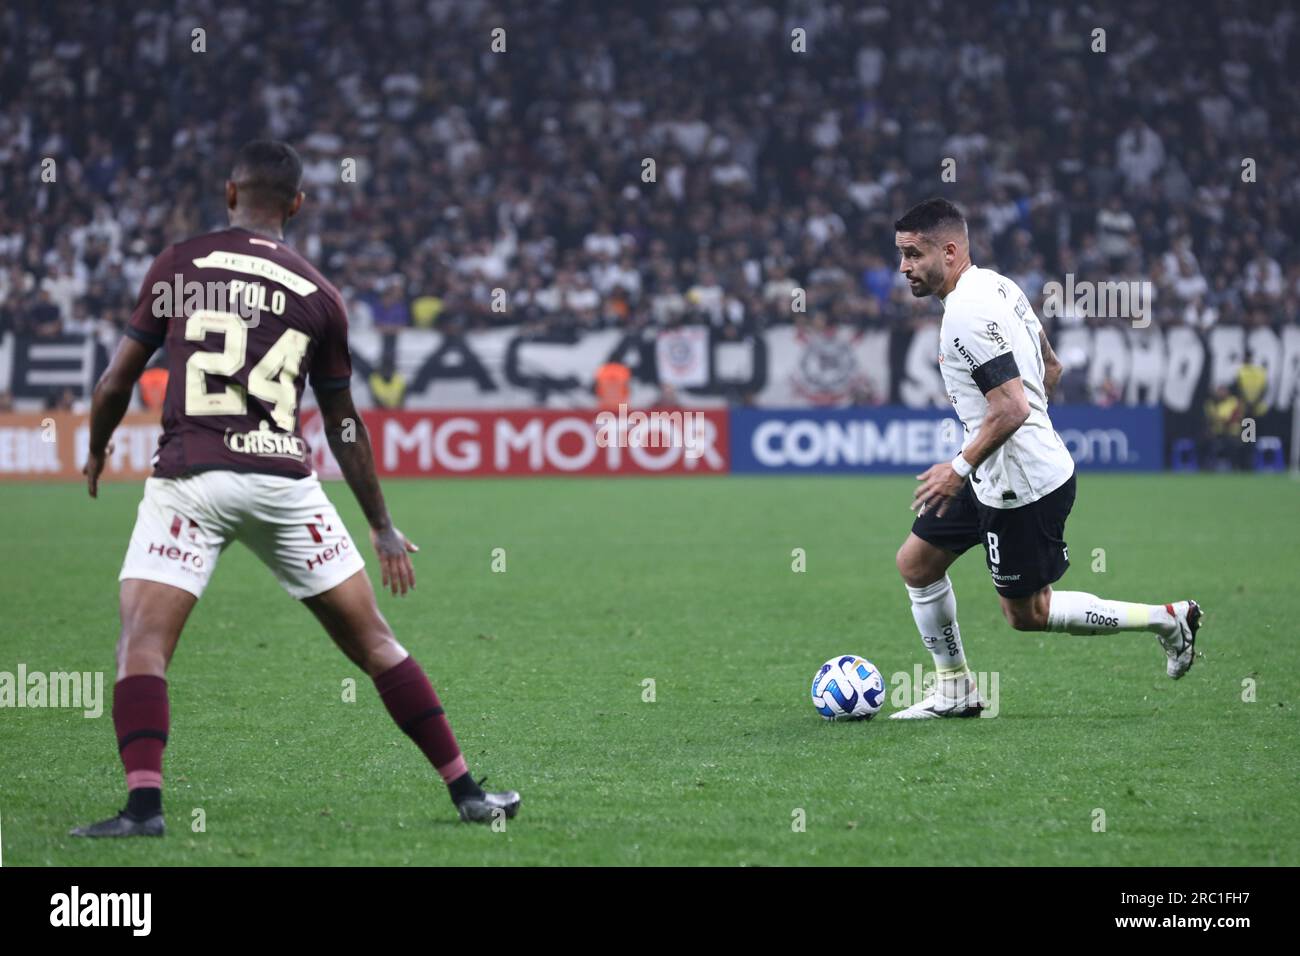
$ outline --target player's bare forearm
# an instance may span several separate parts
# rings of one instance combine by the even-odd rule
[[[105,466],[113,432],[120,423],[129,405],[132,392],[154,349],[132,338],[124,337],[93,392],[90,416],[90,430],[87,460],[82,470],[87,480],[88,492],[92,498],[97,497],[98,480]]]
[[[990,390],[986,395],[988,409],[975,440],[960,453],[972,467],[977,467],[1010,438],[1027,419],[1030,410],[1021,379],[1017,377]]]
[[[1059,361],[1050,361],[1045,363],[1044,379],[1043,379],[1046,396],[1049,401],[1053,398],[1055,391],[1063,372],[1063,367]]]
[[[367,427],[356,410],[349,387],[316,393],[323,418],[327,440],[346,482],[356,498],[371,528],[378,531],[391,527],[392,521],[380,487]]]
[[[1029,415],[1029,408],[1021,380],[1018,376],[986,392],[988,409],[975,440],[959,453],[973,468],[977,467],[1010,437],[1022,425]],[[940,462],[917,477],[921,483],[915,490],[911,509],[923,511],[931,505],[937,504],[940,518],[945,513],[950,499],[959,492],[965,480],[954,468],[952,462]]]
[[[367,429],[358,417],[355,436],[348,440],[341,429],[327,431],[329,444],[346,482],[360,505],[370,527],[378,532],[392,527],[392,520],[387,508],[379,483]]]
[[[102,454],[128,408],[133,390],[154,349],[128,337],[124,337],[105,371],[94,388],[90,416],[89,450],[94,454]]]
[[[113,383],[106,383],[106,375],[96,386],[93,393],[90,415],[89,451],[93,455],[98,455],[104,452],[115,430],[120,423],[129,406],[131,395],[131,387],[123,388]]]
[[[317,400],[321,410],[328,443],[350,488],[358,501],[371,528],[371,538],[380,562],[383,586],[391,588],[393,595],[405,595],[415,584],[414,570],[409,555],[420,550],[393,525],[380,487],[367,428],[355,408],[349,388],[317,391]]]
[[[1040,329],[1039,334],[1040,346],[1044,361],[1044,371],[1043,380],[1046,397],[1051,401],[1063,372],[1063,366],[1054,352],[1044,330]]]
[[[1055,365],[1047,365],[1044,376],[1044,385],[1046,396],[1049,401],[1053,398],[1057,384],[1058,384],[1064,368],[1059,363]]]

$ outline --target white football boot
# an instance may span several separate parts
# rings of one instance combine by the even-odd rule
[[[937,680],[935,692],[918,703],[889,715],[891,719],[919,719],[979,717],[985,706],[980,698],[974,676],[968,673],[956,677]]]
[[[1167,630],[1156,632],[1167,657],[1167,675],[1174,680],[1181,678],[1191,667],[1195,659],[1195,640],[1203,619],[1203,613],[1197,602],[1188,600],[1164,605],[1171,620]]]

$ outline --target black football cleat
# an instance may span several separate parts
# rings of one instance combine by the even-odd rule
[[[503,814],[508,819],[513,819],[517,814],[521,800],[520,795],[513,790],[502,792],[488,792],[476,797],[469,797],[456,804],[462,822],[471,822],[492,823]]]
[[[91,825],[76,827],[69,831],[70,836],[102,838],[142,836],[161,837],[165,831],[164,819],[162,813],[140,820],[130,817],[124,809],[117,816]]]

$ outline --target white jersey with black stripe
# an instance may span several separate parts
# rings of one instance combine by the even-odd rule
[[[1048,417],[1042,352],[1039,337],[1041,325],[1022,290],[1012,281],[994,271],[971,266],[961,275],[951,293],[943,299],[940,363],[947,392],[965,429],[963,449],[975,440],[988,409],[987,391],[1015,377],[1021,377],[1030,410],[1028,419],[975,470],[971,487],[982,504],[1001,509],[1023,507],[1061,487],[1074,471],[1073,459]]]

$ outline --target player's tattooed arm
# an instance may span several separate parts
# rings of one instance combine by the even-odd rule
[[[985,394],[988,408],[975,440],[961,451],[961,455],[972,468],[977,468],[1027,420],[1030,410],[1021,377],[1017,376],[990,388]],[[948,501],[960,491],[965,479],[956,473],[951,462],[943,462],[933,466],[917,478],[922,482],[915,491],[912,506],[913,510],[937,506],[940,518],[946,512]]]
[[[109,440],[128,408],[133,390],[155,349],[131,337],[123,337],[109,365],[94,388],[91,407],[88,456],[83,470],[91,498],[97,497],[98,480],[112,447]]]
[[[1017,376],[990,389],[985,395],[988,406],[985,416],[975,440],[962,451],[962,456],[976,469],[1013,434],[1029,417],[1030,409],[1021,378]]]
[[[1063,371],[1063,366],[1054,352],[1044,330],[1039,329],[1039,339],[1044,365],[1043,382],[1047,398],[1051,400]]]
[[[415,583],[414,571],[408,554],[420,550],[394,527],[380,487],[368,431],[353,402],[350,388],[318,389],[315,394],[322,416],[328,443],[350,488],[358,501],[371,528],[371,539],[380,561],[383,587],[391,588],[393,594],[405,594]]]
[[[378,530],[393,525],[379,484],[369,435],[365,424],[355,407],[350,387],[316,391],[317,401],[321,411],[328,443],[350,488],[358,501],[371,528]]]

